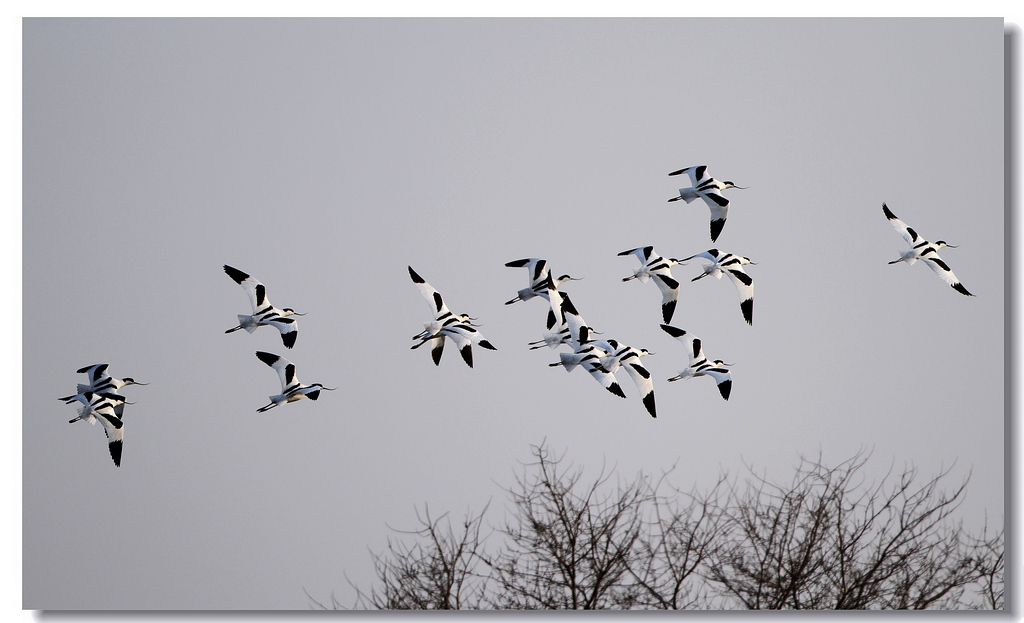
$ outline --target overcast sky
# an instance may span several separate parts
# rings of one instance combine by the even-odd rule
[[[721,471],[741,474],[746,463],[786,481],[803,454],[836,463],[863,449],[872,452],[871,475],[913,464],[926,476],[954,464],[948,486],[972,476],[961,517],[969,527],[1003,524],[1004,448],[1003,24],[1001,19],[891,20],[178,20],[34,19],[24,23],[23,352],[23,607],[30,609],[305,609],[306,595],[351,601],[347,578],[368,589],[373,579],[369,549],[381,551],[392,528],[414,528],[417,505],[458,516],[492,502],[489,518],[499,525],[506,504],[502,488],[542,440],[593,475],[606,463],[626,476],[671,468],[679,487],[710,486]],[[526,284],[526,272],[502,264],[521,257],[547,257],[554,271],[584,278],[565,287],[584,318],[607,337],[650,350],[659,418],[651,419],[624,374],[625,400],[607,394],[583,372],[549,368],[557,352],[526,350],[543,333],[544,301],[502,305]],[[667,384],[686,363],[683,347],[660,330],[660,295],[653,284],[622,283],[638,264],[617,252],[648,244],[679,259],[714,247],[754,259],[754,324],[743,323],[734,287],[726,280],[701,279],[699,261],[672,270],[683,285],[673,324],[702,337],[706,355],[733,363],[734,388],[727,403],[707,378]],[[100,426],[67,423],[76,411],[54,399],[74,392],[78,367],[101,362],[150,386],[127,388],[124,457],[115,469]],[[497,352],[476,349],[473,370],[449,346],[439,367],[409,345],[430,314],[407,272],[408,264],[441,292],[452,311],[472,314]],[[273,328],[225,335],[249,301],[220,267],[228,263],[263,281],[273,304],[303,312],[296,348],[286,351]],[[724,232],[712,245],[704,203],[667,203],[682,183],[670,171],[698,163],[738,185]],[[882,201],[925,238],[959,245],[940,253],[975,297],[960,296],[923,265],[886,265],[907,246],[882,215]],[[339,388],[320,397],[255,414],[280,387],[276,374],[253,355],[261,349],[294,361],[299,379]],[[97,574],[117,582],[84,582]]]

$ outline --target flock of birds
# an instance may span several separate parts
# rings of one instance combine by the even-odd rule
[[[546,330],[541,339],[527,344],[532,349],[568,347],[551,366],[571,371],[582,367],[609,393],[626,398],[615,374],[622,370],[632,379],[650,416],[657,417],[652,374],[640,361],[652,352],[630,346],[613,339],[597,339],[601,334],[585,322],[567,294],[558,287],[577,278],[564,274],[555,278],[544,258],[526,258],[507,262],[506,267],[528,269],[528,286],[520,290],[506,305],[541,297],[548,302]],[[622,281],[655,282],[661,293],[662,331],[684,344],[689,364],[669,382],[705,376],[713,379],[723,399],[729,400],[732,385],[731,364],[705,358],[702,341],[691,333],[670,324],[678,301],[680,284],[670,270],[697,258],[708,261],[692,283],[709,276],[719,279],[726,275],[739,292],[741,317],[751,326],[753,318],[753,281],[743,267],[757,264],[748,258],[711,249],[680,260],[659,255],[651,245],[622,251],[619,256],[633,255],[641,265]],[[74,421],[101,422],[107,437],[110,454],[116,466],[120,466],[123,441],[123,416],[127,398],[117,392],[127,385],[147,385],[128,377],[116,379],[107,374],[108,364],[95,364],[77,370],[88,376],[88,383],[77,384],[77,394],[60,398],[65,404],[81,403]],[[469,315],[451,313],[439,292],[409,266],[410,277],[428,303],[433,318],[413,338],[413,350],[429,343],[433,362],[439,366],[446,340],[452,340],[465,363],[473,368],[473,346],[496,351]],[[298,337],[297,313],[292,308],[275,308],[268,300],[265,285],[243,271],[224,264],[223,271],[245,291],[251,304],[251,314],[238,314],[238,325],[225,331],[230,333],[244,329],[250,334],[263,325],[278,329],[285,348],[293,348]],[[710,209],[710,237],[715,243],[724,228],[731,202],[721,193],[729,189],[744,189],[730,181],[712,179],[704,165],[675,170],[670,176],[686,174],[691,182],[668,202],[703,200]],[[947,284],[963,295],[972,296],[937,253],[943,247],[957,248],[943,241],[927,242],[882,204],[883,214],[911,248],[888,264],[924,262]],[[278,373],[282,392],[270,396],[270,403],[256,410],[263,413],[277,406],[306,398],[316,401],[322,390],[334,391],[320,383],[302,384],[297,380],[295,364],[281,356],[257,350],[256,357]]]
[[[634,383],[649,414],[656,417],[653,377],[640,359],[653,353],[646,349],[633,347],[614,339],[598,339],[599,332],[585,322],[567,294],[557,289],[560,285],[576,279],[567,274],[555,278],[549,269],[547,260],[540,258],[525,258],[505,263],[506,267],[527,269],[529,282],[507,304],[539,298],[547,300],[549,307],[546,323],[546,332],[540,340],[528,344],[529,349],[568,347],[551,367],[561,367],[570,372],[578,367],[583,368],[604,388],[616,396],[626,397],[615,373],[623,370]],[[672,275],[671,269],[697,257],[709,261],[694,281],[710,276],[720,279],[724,275],[732,281],[739,293],[741,314],[748,325],[753,323],[753,280],[742,267],[755,263],[748,258],[712,249],[681,260],[660,256],[651,245],[623,251],[618,256],[634,255],[641,265],[622,281],[655,282],[662,294],[662,330],[685,344],[690,364],[670,381],[706,376],[714,379],[723,398],[728,400],[731,392],[732,378],[727,364],[720,360],[709,361],[704,355],[701,340],[687,331],[670,325],[678,299],[680,284]],[[472,345],[494,350],[493,346],[484,338],[470,316],[450,312],[438,291],[409,266],[410,276],[428,302],[434,316],[414,338],[414,349],[431,342],[433,362],[439,366],[445,341],[449,339],[455,344],[467,365],[473,367]],[[708,173],[705,165],[673,171],[670,176],[688,174],[691,184],[669,202],[683,200],[688,203],[700,197],[711,210],[710,233],[714,243],[724,228],[730,203],[721,191],[739,187],[732,182],[714,179]]]

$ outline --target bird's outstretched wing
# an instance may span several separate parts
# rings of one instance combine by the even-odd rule
[[[959,292],[967,296],[974,296],[963,286],[949,267],[933,249],[922,255],[921,259],[946,283]]]
[[[682,329],[666,324],[662,324],[661,327],[664,331],[684,344],[686,348],[689,359],[689,365],[692,366],[696,363],[706,360],[702,350],[702,343],[700,339],[692,334]]]
[[[257,351],[256,355],[259,359],[272,368],[278,373],[282,387],[282,393],[286,393],[294,385],[298,385],[295,369],[295,365],[287,359],[271,353],[261,351]]]
[[[427,301],[436,318],[451,315],[443,300],[439,292],[429,284],[409,266],[408,269],[413,282],[414,282],[421,293]]]
[[[923,240],[915,231],[898,218],[888,208],[884,202],[882,208],[883,212],[896,231],[901,235],[908,244],[915,246]]]
[[[258,312],[270,306],[266,293],[266,288],[261,282],[242,271],[225,264],[223,269],[237,284],[241,286],[246,293],[250,301],[254,315]]]

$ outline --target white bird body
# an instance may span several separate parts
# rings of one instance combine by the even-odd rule
[[[432,343],[431,354],[435,365],[439,365],[443,351],[445,338],[450,339],[456,344],[463,359],[469,367],[473,368],[472,345],[477,345],[488,350],[497,350],[494,346],[484,338],[472,322],[472,318],[465,314],[453,314],[447,307],[438,291],[429,284],[410,267],[408,269],[412,280],[426,300],[434,316],[432,320],[424,323],[424,330],[412,338],[419,341],[410,348],[415,349],[428,342]]]
[[[254,332],[259,326],[271,326],[279,330],[285,347],[292,348],[297,338],[297,320],[290,316],[301,316],[306,314],[297,313],[291,308],[280,309],[273,306],[268,299],[265,286],[260,282],[246,273],[230,266],[224,264],[223,269],[246,293],[251,303],[252,311],[250,315],[238,315],[238,325],[224,332],[229,333],[243,329],[250,333]]]
[[[711,212],[710,230],[711,240],[716,241],[723,228],[729,212],[729,200],[722,195],[722,191],[733,188],[740,189],[746,189],[736,185],[730,181],[723,181],[712,178],[707,172],[707,165],[700,165],[684,168],[668,174],[672,176],[686,173],[690,179],[691,184],[690,188],[680,188],[678,197],[670,198],[669,202],[683,200],[688,204],[699,197],[704,200]]]
[[[945,247],[957,248],[941,240],[932,243],[925,240],[890,211],[883,202],[883,212],[894,228],[910,246],[908,250],[901,252],[899,258],[887,263],[892,264],[903,262],[912,265],[919,259],[923,261],[947,284],[957,291],[967,296],[974,296],[963,286],[949,267],[938,254],[938,250]]]
[[[272,368],[278,373],[281,383],[282,389],[280,394],[269,396],[270,403],[256,410],[258,412],[264,412],[279,405],[294,402],[307,397],[315,402],[318,398],[321,390],[332,391],[337,388],[329,388],[317,383],[307,385],[299,382],[295,372],[295,365],[290,361],[272,353],[257,351],[255,356]]]
[[[712,276],[719,280],[724,275],[728,276],[735,286],[740,297],[740,306],[743,317],[748,324],[752,324],[753,296],[753,279],[743,270],[742,266],[757,264],[748,258],[728,253],[721,253],[715,248],[684,259],[684,261],[700,257],[711,260],[712,264],[705,264],[701,274],[690,281],[696,281],[707,276]]]
[[[647,246],[624,251],[617,254],[621,256],[632,254],[640,261],[641,267],[635,270],[632,276],[623,278],[624,282],[636,279],[642,283],[652,279],[658,287],[662,294],[662,316],[666,323],[671,321],[678,300],[679,282],[671,275],[671,267],[678,265],[685,265],[681,261],[674,258],[666,258],[659,255],[654,251],[652,246]]]
[[[731,392],[732,381],[730,372],[723,361],[719,360],[710,361],[704,356],[700,339],[684,330],[662,323],[661,328],[670,335],[686,345],[689,358],[689,365],[678,374],[667,380],[671,382],[679,380],[685,380],[699,376],[707,376],[714,379],[723,399],[728,400]]]

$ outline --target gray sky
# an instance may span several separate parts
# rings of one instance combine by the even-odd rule
[[[26,20],[24,27],[23,351],[23,607],[30,609],[304,609],[305,595],[350,597],[345,575],[366,589],[373,582],[369,549],[381,550],[392,527],[414,527],[416,506],[460,516],[493,500],[489,517],[497,525],[515,469],[543,439],[594,475],[604,462],[626,475],[675,467],[673,481],[682,487],[711,485],[720,471],[742,472],[744,462],[786,481],[802,453],[838,463],[860,449],[872,450],[872,473],[913,463],[927,476],[955,462],[949,485],[972,473],[962,517],[967,525],[1001,524],[1003,511],[1003,20],[116,20]],[[650,419],[625,377],[626,401],[607,394],[583,373],[549,368],[558,353],[525,349],[543,331],[544,301],[503,305],[526,281],[525,271],[502,266],[521,257],[547,257],[554,271],[585,278],[566,287],[585,320],[609,337],[650,350],[659,417]],[[621,283],[637,264],[617,252],[650,243],[663,255],[683,257],[714,247],[754,259],[755,324],[743,323],[735,290],[726,280],[692,282],[700,263],[672,269],[683,285],[673,324],[702,337],[707,355],[735,363],[733,395],[723,402],[709,379],[667,384],[684,364],[683,346],[660,331],[659,293],[652,284]],[[112,466],[101,428],[68,423],[75,410],[56,401],[82,380],[75,369],[97,362],[151,385],[129,388],[123,467]],[[442,293],[452,310],[476,316],[497,352],[478,350],[471,370],[450,346],[439,368],[409,340],[430,314],[405,270],[409,264]],[[248,300],[220,268],[226,262],[262,280],[273,303],[303,312],[298,343],[288,352],[273,329],[225,335]],[[667,172],[697,163],[739,185],[723,235],[712,245],[704,203],[667,203],[681,184]],[[925,238],[960,245],[941,254],[976,298],[959,296],[922,265],[886,265],[906,246],[881,214],[882,201]],[[279,387],[277,375],[253,355],[265,349],[295,361],[300,380],[341,388],[308,401],[255,413]],[[94,573],[119,578],[116,583],[82,582]]]

